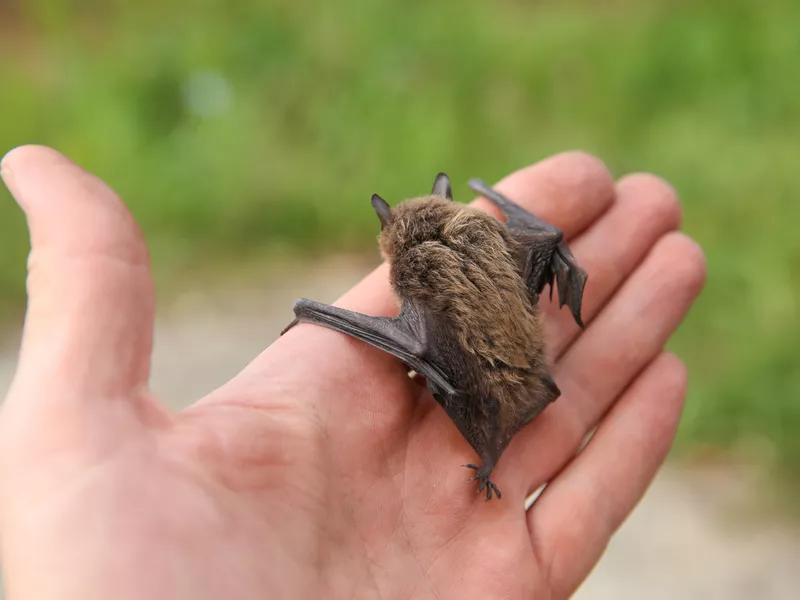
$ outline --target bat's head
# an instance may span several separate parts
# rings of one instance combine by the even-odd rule
[[[441,240],[446,224],[464,207],[453,202],[450,181],[446,174],[439,173],[434,182],[431,194],[404,201],[393,208],[377,194],[372,195],[372,205],[381,223],[381,232],[379,240],[382,253],[389,262],[406,253],[412,248],[427,241]]]
[[[455,294],[461,297],[478,288],[469,285],[462,273],[466,269],[482,271],[491,279],[501,272],[519,284],[520,296],[525,293],[522,281],[518,274],[512,249],[513,241],[504,223],[477,208],[453,202],[448,177],[441,173],[436,179],[431,193],[425,196],[409,199],[391,208],[379,195],[373,195],[372,203],[381,223],[379,241],[381,253],[390,266],[390,279],[395,292],[402,298],[412,298],[445,306]],[[473,304],[480,307],[483,303],[483,298],[476,298]],[[460,289],[461,282],[467,289]]]
[[[372,205],[378,216],[381,223],[381,227],[382,231],[393,224],[394,217],[394,213],[386,201],[377,194],[373,194],[372,199]],[[449,201],[453,201],[451,186],[448,176],[444,173],[439,173],[435,179],[431,194],[425,199],[443,199]]]

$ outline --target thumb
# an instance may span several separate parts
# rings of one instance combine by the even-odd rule
[[[54,402],[89,402],[127,395],[146,384],[149,376],[154,310],[154,297],[147,250],[141,233],[132,216],[115,193],[96,177],[87,173],[54,150],[38,146],[23,146],[8,152],[0,165],[0,175],[26,215],[31,241],[27,281],[28,301],[19,364],[10,396],[25,395],[27,401]]]

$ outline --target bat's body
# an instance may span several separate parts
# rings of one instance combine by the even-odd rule
[[[587,275],[577,266],[558,229],[531,215],[478,180],[470,181],[471,188],[496,203],[509,218],[506,224],[474,208],[453,202],[448,178],[442,173],[436,178],[431,195],[405,201],[392,209],[376,194],[371,201],[381,221],[380,248],[390,267],[391,284],[400,301],[401,311],[396,318],[372,317],[307,300],[299,300],[294,307],[297,322],[310,322],[339,330],[389,352],[426,379],[430,390],[484,463],[480,466],[470,465],[488,498],[499,489],[490,479],[491,472],[513,436],[560,395],[547,365],[538,299],[545,285],[558,282],[560,305],[568,304],[579,325],[581,298]]]

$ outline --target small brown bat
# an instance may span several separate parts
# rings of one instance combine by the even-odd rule
[[[463,465],[475,470],[479,493],[485,491],[487,500],[502,494],[489,475],[513,436],[561,395],[547,365],[538,300],[545,286],[558,287],[559,307],[567,305],[579,327],[583,327],[580,311],[587,274],[578,266],[559,229],[533,215],[476,178],[468,182],[471,189],[496,204],[508,218],[506,224],[477,209],[453,201],[449,178],[442,172],[436,178],[430,195],[407,200],[392,208],[376,193],[371,200],[382,226],[379,241],[382,256],[389,262],[391,284],[400,302],[400,313],[394,318],[369,316],[305,299],[294,303],[295,320],[283,332],[299,322],[309,322],[340,331],[392,354],[425,379],[431,392],[484,463]]]

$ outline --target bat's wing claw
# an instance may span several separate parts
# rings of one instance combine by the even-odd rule
[[[280,332],[279,337],[282,336],[299,323],[299,319],[295,318]]]

